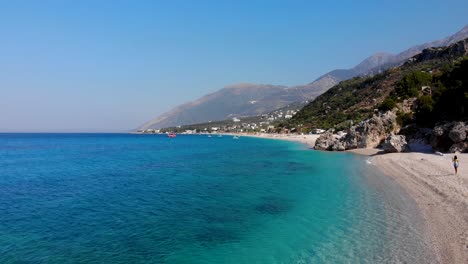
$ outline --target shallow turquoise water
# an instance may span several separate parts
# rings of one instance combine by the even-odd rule
[[[0,263],[392,263],[396,262],[427,263],[430,256],[412,203],[393,182],[370,169],[364,158],[352,154],[315,152],[295,143],[244,137],[235,141],[231,137],[179,136],[175,139],[152,135],[98,134],[0,134]]]

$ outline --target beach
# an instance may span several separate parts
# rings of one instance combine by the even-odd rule
[[[316,134],[299,135],[295,134],[279,134],[257,133],[254,134],[250,133],[237,133],[235,134],[230,134],[228,135],[246,136],[250,137],[267,138],[273,139],[284,140],[299,142],[304,144],[311,148],[313,148],[316,140],[320,135]]]
[[[370,157],[369,162],[379,170],[394,180],[415,201],[423,218],[430,242],[428,242],[437,258],[434,263],[468,263],[468,154],[457,154],[460,164],[458,174],[455,175],[452,163],[453,154],[446,154],[442,156],[431,153],[391,153],[383,154],[379,149],[356,149],[349,152]],[[257,134],[252,136],[267,138],[296,141],[312,146],[319,135],[279,135]]]
[[[387,175],[391,177],[415,200],[425,221],[433,249],[440,263],[468,263],[468,176],[467,172],[468,164],[468,154],[457,154],[460,162],[460,168],[456,176],[451,161],[453,154],[446,154],[442,156],[429,153],[391,153],[372,156],[370,162]]]

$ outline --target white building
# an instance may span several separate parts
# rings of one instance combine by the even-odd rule
[[[313,129],[313,131],[311,131],[315,134],[321,134],[325,132],[325,130],[324,129],[320,129],[316,128],[318,129]]]

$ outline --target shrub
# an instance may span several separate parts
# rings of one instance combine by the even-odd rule
[[[382,111],[387,111],[391,110],[396,107],[396,102],[392,99],[391,98],[387,98],[379,105],[378,109]]]
[[[432,111],[434,107],[434,102],[431,96],[427,95],[422,95],[424,96],[419,97],[417,103],[418,101],[418,110],[421,111],[428,112],[428,113],[432,112]]]
[[[349,129],[353,124],[353,121],[351,120],[347,120],[345,121],[340,123],[335,126],[335,128],[337,131],[341,131]]]
[[[398,113],[397,111],[397,118],[396,120],[398,124],[402,127],[407,125],[411,123],[413,120],[413,114],[411,113],[407,113],[399,111]]]

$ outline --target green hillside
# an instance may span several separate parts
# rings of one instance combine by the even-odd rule
[[[403,100],[412,99],[411,111],[398,111],[398,118],[401,123],[415,122],[425,125],[430,125],[443,120],[462,120],[467,118],[468,96],[468,59],[462,56],[466,54],[466,40],[446,48],[430,49],[425,51],[400,67],[393,68],[372,77],[360,77],[341,82],[323,94],[307,105],[290,120],[283,122],[280,126],[289,129],[295,128],[302,132],[308,132],[314,128],[328,129],[333,128],[340,130],[345,129],[358,122],[368,118],[374,113],[380,110],[384,111],[396,108],[403,108]]]

